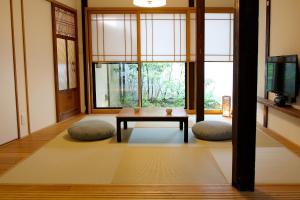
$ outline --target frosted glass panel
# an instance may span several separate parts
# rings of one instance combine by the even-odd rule
[[[75,41],[68,40],[67,42],[68,48],[68,64],[69,82],[69,88],[71,88],[72,89],[77,87],[77,84],[76,69],[77,71],[76,66],[77,66],[76,61],[76,54]]]
[[[57,41],[57,52],[58,76],[58,82],[59,90],[64,90],[68,89],[67,76],[67,64],[66,47],[66,41],[63,39],[58,38]]]
[[[230,53],[230,39],[231,35],[230,31],[230,20],[206,20],[205,23],[205,54],[210,55],[229,55]]]
[[[141,47],[142,61],[186,61],[186,14],[141,14]]]
[[[91,14],[92,50],[92,57],[94,62],[107,61],[137,61],[133,59],[137,57],[137,23],[135,14]]]
[[[174,26],[173,21],[169,20],[170,21],[164,20],[156,20],[158,21],[153,21],[153,54],[156,55],[173,55],[175,54],[174,39]]]
[[[195,14],[193,13],[191,13],[190,20],[191,18],[190,23],[190,55],[191,53],[190,59],[191,61],[195,61],[196,59],[195,54],[196,56],[196,27]]]
[[[205,61],[232,61],[233,57],[233,14],[225,13],[206,13],[205,16]],[[196,52],[196,28],[195,13],[192,13],[190,17],[191,18],[190,23],[190,36],[191,42],[190,46],[191,60],[195,62],[196,56],[195,58]]]

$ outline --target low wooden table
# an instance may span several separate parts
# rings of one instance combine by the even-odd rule
[[[135,113],[133,108],[123,108],[120,113],[116,116],[117,134],[117,141],[121,143],[121,122],[124,122],[124,129],[127,129],[127,122],[130,121],[178,121],[180,130],[184,130],[184,142],[188,144],[188,116],[185,110],[183,109],[173,109],[173,111],[171,115],[167,115],[166,110],[167,109],[161,108],[141,108],[139,112]]]

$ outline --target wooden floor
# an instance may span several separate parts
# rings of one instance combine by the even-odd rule
[[[149,186],[121,186],[115,185],[0,185],[0,199],[28,199],[32,200],[39,199],[53,199],[57,200],[62,199],[300,199],[300,185],[257,185],[255,192],[239,192],[229,185],[212,185],[190,186],[153,185]],[[4,145],[0,146],[0,175],[17,164],[19,162],[29,156],[75,122],[83,118],[85,115],[80,115],[56,125],[48,127],[29,136],[21,140],[17,140]],[[283,140],[278,142],[280,142],[299,155],[299,147],[296,147]],[[272,133],[267,133],[276,139],[281,140],[280,138],[276,138]],[[257,127],[264,131],[262,127]]]

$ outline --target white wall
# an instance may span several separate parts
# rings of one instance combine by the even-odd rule
[[[28,133],[27,118],[27,110],[26,106],[27,104],[26,100],[25,75],[24,64],[23,43],[22,25],[21,10],[21,0],[13,0],[12,3],[13,7],[14,29],[15,49],[16,59],[17,79],[18,95],[20,119],[20,133],[21,137],[26,136]]]
[[[24,3],[25,38],[26,38],[26,50],[28,78],[29,104],[29,108],[31,131],[35,131],[55,123],[56,122],[55,99],[54,65],[53,58],[52,28],[51,4],[44,0],[25,0]]]
[[[300,29],[299,25],[300,13],[300,0],[272,0],[271,11],[271,21],[270,54],[272,56],[295,54],[300,58]],[[270,108],[269,111],[269,116],[268,127],[272,130],[285,137],[292,142],[300,145],[300,119],[295,118],[282,113]],[[264,59],[265,43],[266,10],[265,3],[266,0],[260,0],[261,9],[260,10],[259,42],[258,81],[258,95],[263,97],[264,91],[264,75],[265,63]],[[258,108],[258,122],[262,124],[263,112],[263,106],[259,105]],[[298,97],[297,103],[293,106],[300,110],[300,97]]]
[[[53,59],[52,25],[51,2],[44,0],[23,0],[24,10],[24,27],[25,33],[23,36],[22,27],[22,23],[21,0],[12,0],[13,20],[14,35],[12,36],[11,27],[10,0],[0,0],[0,85],[0,118],[2,131],[0,133],[0,144],[10,141],[18,137],[16,104],[12,44],[12,38],[15,40],[15,57],[16,65],[17,87],[19,114],[20,136],[23,137],[29,134],[27,114],[29,113],[31,133],[56,123],[54,68]],[[83,60],[81,22],[81,9],[80,0],[57,0],[64,4],[77,10],[78,14],[79,54],[80,86],[82,103],[81,107],[84,112],[84,108]],[[25,67],[27,67],[28,87],[28,103],[26,100]],[[26,51],[26,66],[24,60],[24,47]],[[27,112],[27,102],[29,106],[29,112]],[[25,40],[25,46],[22,45]]]
[[[1,0],[0,3],[0,65],[0,97],[1,101],[0,106],[0,121],[1,125],[0,138],[0,144],[5,143],[18,137],[17,124],[16,106],[15,93],[14,72],[13,57],[12,34],[11,30],[10,5],[10,0]]]

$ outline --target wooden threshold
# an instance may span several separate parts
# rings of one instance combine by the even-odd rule
[[[50,185],[2,185],[0,188],[0,196],[4,199],[28,199],[32,200],[39,199],[57,199],[55,200],[64,199],[299,199],[300,195],[300,185],[257,185],[255,192],[240,192],[229,185],[210,185],[196,186],[186,185],[182,186],[174,185],[134,185],[132,186],[124,185]]]

